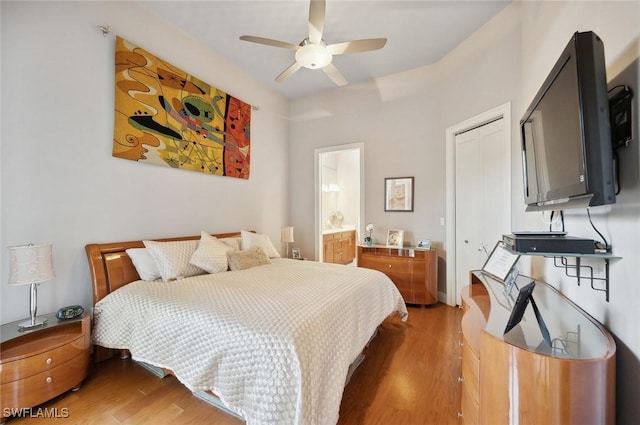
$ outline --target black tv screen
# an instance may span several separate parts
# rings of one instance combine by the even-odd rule
[[[567,45],[521,120],[522,152],[525,203],[528,211],[560,209],[604,205],[615,202],[613,163],[613,152],[611,143],[604,49],[601,39],[592,32],[576,32]]]

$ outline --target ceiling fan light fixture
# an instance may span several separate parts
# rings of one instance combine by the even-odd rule
[[[351,53],[365,52],[380,49],[385,46],[387,38],[366,39],[347,41],[335,44],[327,45],[323,38],[325,20],[326,0],[309,0],[308,36],[297,45],[286,42],[260,37],[245,35],[241,36],[240,40],[276,47],[295,50],[295,62],[288,67],[274,79],[278,82],[283,82],[296,72],[303,67],[310,69],[320,69],[339,87],[347,85],[347,81],[332,62],[333,56]]]
[[[307,44],[302,46],[296,51],[295,56],[296,61],[303,67],[311,69],[319,69],[324,67],[331,63],[332,59],[332,55],[324,45],[311,44]]]

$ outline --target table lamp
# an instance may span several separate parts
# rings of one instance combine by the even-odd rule
[[[8,247],[10,254],[10,269],[9,284],[14,285],[23,285],[27,284],[31,285],[30,290],[30,320],[21,323],[17,326],[19,331],[29,330],[46,325],[46,319],[39,321],[36,315],[37,311],[37,286],[39,283],[51,280],[55,277],[53,266],[52,253],[52,244],[46,244],[38,245],[28,244],[30,245],[14,246]]]
[[[294,241],[294,234],[293,236],[294,228],[291,226],[286,226],[288,227],[283,227],[281,231],[281,241],[282,243],[286,243],[286,258],[289,258],[289,243],[295,242]]]

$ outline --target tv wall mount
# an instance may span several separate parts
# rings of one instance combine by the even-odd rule
[[[609,105],[611,132],[611,138],[613,149],[615,150],[622,147],[628,147],[632,139],[632,106],[633,92],[630,87],[623,85],[618,85],[609,90]]]

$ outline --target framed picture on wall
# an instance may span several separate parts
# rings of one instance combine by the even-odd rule
[[[385,178],[385,211],[412,212],[414,208],[413,204],[414,188],[414,177],[401,177],[397,178]]]
[[[403,242],[404,230],[393,229],[389,229],[387,233],[387,240],[386,245],[387,247],[402,248],[403,246]]]

